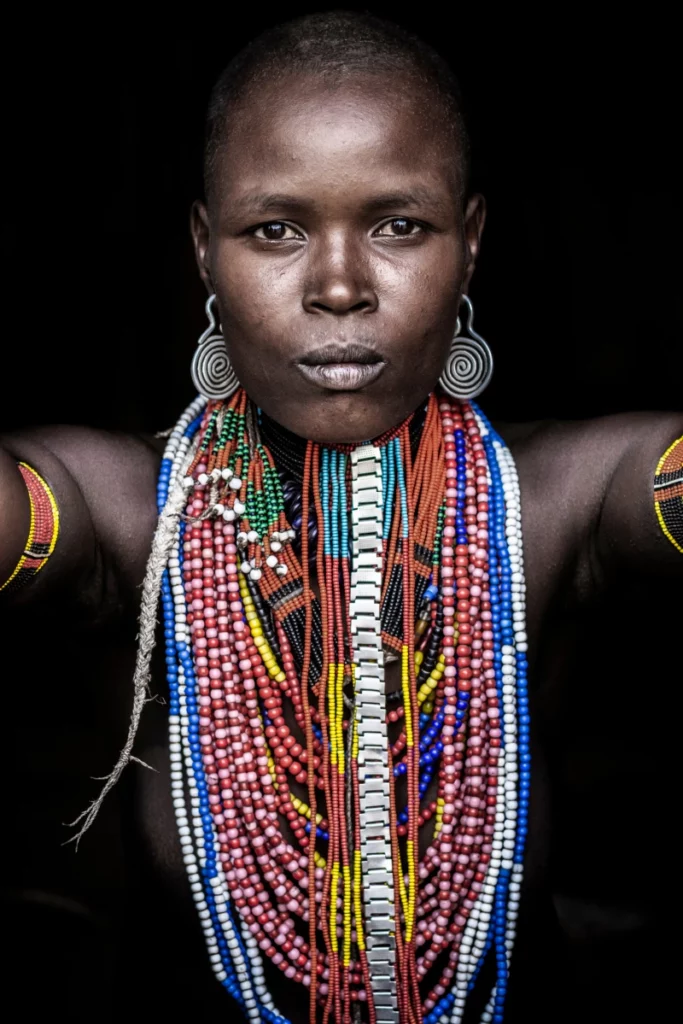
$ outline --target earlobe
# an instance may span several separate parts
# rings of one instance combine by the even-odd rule
[[[205,205],[199,201],[195,201],[192,206],[190,217],[190,228],[193,241],[195,256],[200,276],[210,295],[215,290],[212,283],[209,265],[209,254],[210,232],[208,215]]]

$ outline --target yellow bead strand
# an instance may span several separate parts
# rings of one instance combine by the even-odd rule
[[[409,651],[408,646],[404,644],[402,650],[402,688],[404,711],[404,725],[406,737],[406,744],[408,748],[412,748],[414,742],[413,737],[413,727],[411,711],[410,696]]]
[[[240,594],[244,606],[246,619],[256,646],[270,677],[280,684],[286,680],[286,676],[279,664],[263,633],[262,627],[259,619],[244,576],[240,574],[239,578]]]
[[[407,840],[406,847],[406,854],[408,865],[409,882],[408,889],[408,908],[406,914],[405,941],[410,942],[412,938],[416,916],[416,902],[417,884],[414,852],[414,844],[412,840]]]
[[[436,665],[425,682],[420,688],[417,698],[419,704],[423,704],[432,693],[443,676],[445,668],[445,660],[443,655],[441,655]]]
[[[338,770],[340,774],[344,774],[345,768],[345,755],[343,729],[344,703],[343,695],[344,677],[344,663],[337,664],[336,681],[336,689],[335,708],[337,717],[336,724],[336,738],[338,746]]]
[[[249,623],[252,636],[261,656],[264,657],[264,652],[268,652],[277,666],[277,663],[271,649],[262,634],[261,626],[256,616],[256,624]],[[290,792],[289,795],[292,805],[296,811],[310,821],[311,815],[310,807],[302,800]],[[269,746],[266,741],[265,750],[269,772],[273,786],[276,791],[280,788],[276,776],[274,760]],[[240,576],[240,590],[246,612],[248,603],[254,609],[244,577]],[[326,860],[317,850],[313,852],[316,867],[326,868]],[[323,819],[322,814],[316,813],[316,824],[320,824]],[[285,681],[286,677],[283,671],[280,678],[273,676],[277,682]],[[261,713],[259,708],[259,716],[263,725]]]
[[[361,851],[357,848],[354,852],[354,904],[356,931],[356,940],[359,950],[364,951],[366,947],[365,943],[363,923],[361,893],[362,889],[361,868]]]
[[[352,893],[351,878],[351,873],[349,865],[344,865],[343,870],[343,881],[344,885],[343,900],[343,945],[342,962],[344,966],[348,966],[351,958],[351,897]]]
[[[338,953],[337,921],[336,921],[340,864],[335,860],[332,865],[330,899],[330,920],[329,927],[332,952]]]
[[[438,835],[442,827],[443,822],[444,798],[442,797],[437,797],[436,804],[434,835],[434,839]]]

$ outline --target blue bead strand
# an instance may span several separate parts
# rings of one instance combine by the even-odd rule
[[[516,662],[517,676],[516,680],[517,698],[518,730],[519,794],[518,823],[517,836],[514,857],[515,863],[519,864],[523,862],[525,845],[528,829],[528,816],[531,778],[530,723],[528,685],[528,661],[526,652],[516,650]],[[492,439],[505,448],[505,443],[493,428],[486,417],[477,406],[473,407],[486,426]],[[496,457],[495,466],[500,476]],[[487,456],[490,450],[487,445]],[[507,543],[505,549],[507,554]]]
[[[491,479],[491,499],[489,509],[493,527],[493,543],[490,550],[491,599],[494,640],[494,666],[500,707],[503,708],[502,668],[502,646],[514,647],[514,634],[512,628],[511,599],[511,571],[505,529],[505,504],[502,480],[493,442],[490,436],[484,438]],[[505,940],[507,924],[507,900],[510,877],[510,870],[501,867],[497,882],[494,900],[493,929],[497,976],[493,1020],[497,1023],[502,1021],[507,988],[508,966]],[[501,752],[504,753],[506,740],[504,723],[502,715],[500,720],[501,738]]]

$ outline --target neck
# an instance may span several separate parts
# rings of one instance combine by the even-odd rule
[[[262,440],[271,453],[284,484],[288,481],[302,482],[307,440],[290,431],[260,410],[258,420]],[[422,433],[428,398],[404,421],[371,441],[380,448],[398,436],[405,422],[409,424],[412,458],[416,455]],[[343,444],[325,445],[320,446],[348,454],[363,442]]]

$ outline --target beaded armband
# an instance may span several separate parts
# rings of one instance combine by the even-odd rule
[[[53,493],[43,478],[28,464],[21,462],[17,464],[26,485],[30,504],[30,527],[25,549],[17,565],[7,581],[0,586],[0,591],[7,589],[17,589],[30,581],[36,573],[41,570],[54,550],[59,532],[59,512]]]
[[[658,463],[654,480],[654,497],[656,514],[663,533],[679,552],[683,554],[683,436],[675,441],[666,451]]]

